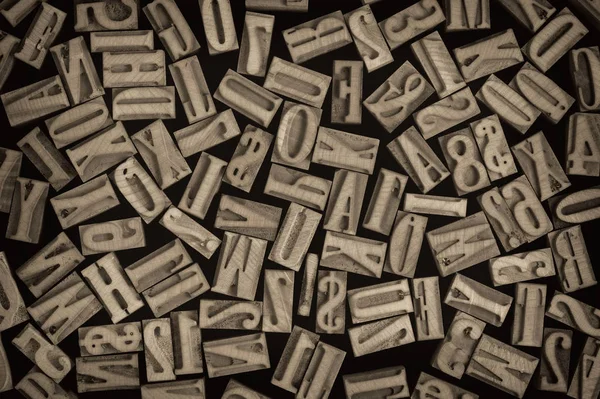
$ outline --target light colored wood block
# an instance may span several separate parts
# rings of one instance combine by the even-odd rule
[[[261,399],[270,399],[270,398],[246,386],[231,378],[228,383],[221,399],[236,399],[240,397],[244,398]],[[308,2],[308,0],[299,0],[300,2],[304,1]],[[284,0],[277,0],[282,1]]]
[[[144,13],[150,22],[154,30],[158,36],[173,62],[182,58],[196,53],[200,49],[200,45],[184,16],[174,0],[154,0],[143,8]]]
[[[370,239],[329,231],[326,234],[320,261],[320,265],[335,269],[379,278],[381,276],[387,248],[387,243]]]
[[[569,55],[571,76],[575,87],[576,96],[580,111],[584,112],[589,111],[596,111],[600,110],[600,101],[597,96],[600,96],[600,77],[598,72],[600,67],[600,51],[598,46],[590,47],[571,50]]]
[[[25,397],[33,399],[44,399],[49,397],[54,398],[77,398],[76,394],[70,391],[65,391],[61,386],[46,375],[35,365],[14,388]],[[2,350],[0,346],[0,351]]]
[[[354,356],[357,357],[413,343],[415,339],[409,315],[404,315],[398,316],[365,324],[348,329],[348,333]]]
[[[546,248],[527,252],[508,255],[494,258],[489,260],[490,273],[492,282],[494,286],[498,286],[553,276],[555,275],[554,262],[550,248]]]
[[[3,331],[29,320],[29,316],[25,307],[25,304],[14,279],[11,272],[11,268],[4,252],[0,252],[0,293],[5,301],[0,309],[0,331]]]
[[[108,52],[102,52],[102,58],[103,84],[105,88],[126,87],[157,86],[166,86],[166,68],[164,50],[148,50],[150,51]]]
[[[364,218],[362,226],[367,229],[386,235],[389,235],[392,228],[394,218],[399,207],[402,195],[406,186],[408,177],[399,173],[383,168],[381,168]]]
[[[212,202],[220,187],[222,179],[227,167],[227,162],[222,160],[203,151],[199,158],[193,173],[181,199],[178,206],[180,209],[200,219],[204,219]]]
[[[260,239],[226,231],[224,234],[223,240],[211,291],[241,299],[254,300],[262,268],[263,261],[267,246],[267,241]]]
[[[0,341],[0,392],[8,391],[13,389],[12,375],[9,361],[4,348],[4,345]],[[40,372],[40,374],[47,378],[51,384],[59,385],[53,381]],[[15,388],[19,389],[19,383]]]
[[[347,279],[347,273],[342,271],[318,270],[316,309],[316,317],[315,330],[317,333],[332,334],[344,334],[345,330],[345,318]]]
[[[511,345],[538,347],[542,347],[544,318],[547,286],[543,284],[517,283],[515,287],[515,309],[513,323],[511,331]]]
[[[556,11],[556,8],[546,0],[500,0],[499,2],[513,17],[530,31],[535,32],[539,30]]]
[[[352,38],[345,23],[342,13],[338,11],[322,16],[283,31],[283,37],[294,63],[299,64],[342,47],[352,42]]]
[[[214,225],[215,228],[263,239],[269,241],[274,241],[276,237],[281,216],[281,208],[261,203],[227,195],[222,194]]]
[[[210,286],[198,264],[195,263],[162,281],[143,292],[143,295],[148,305],[156,317],[160,317],[209,290]]]
[[[386,42],[374,16],[368,4],[343,15],[347,24],[359,54],[365,64],[366,68],[369,73],[393,62],[394,60]]]
[[[274,164],[272,164],[263,193],[318,210],[323,211],[327,202],[332,184],[330,180],[315,176],[293,169]]]
[[[138,29],[139,9],[139,1],[135,0],[122,0],[116,3],[111,3],[110,0],[97,0],[95,1],[75,0],[75,21],[74,28],[76,32],[101,31],[130,30],[129,29]]]
[[[489,178],[492,182],[511,175],[517,172],[515,162],[509,147],[501,124],[498,116],[495,114],[470,123],[470,128],[473,133]]]
[[[131,283],[126,276],[121,266],[119,261],[114,253],[110,253],[96,261],[96,262],[81,271],[83,278],[94,292],[104,307],[114,324],[121,321],[144,306],[143,302]]]
[[[399,280],[367,286],[347,291],[348,303],[353,324],[357,324],[413,312],[413,305],[407,278]]]
[[[12,201],[14,189],[16,184],[16,180],[20,173],[22,161],[22,152],[0,147],[0,212],[9,213]]]
[[[565,169],[566,173],[570,175],[600,176],[600,118],[597,114],[585,113],[573,113],[569,118],[567,133],[567,145]]]
[[[0,30],[0,57],[1,55],[0,64],[0,89],[1,89],[12,71],[14,64],[15,59],[14,54],[17,50],[20,42],[20,39],[3,31]]]
[[[363,63],[358,61],[334,60],[333,71],[331,117],[331,123],[350,124],[360,124],[362,120],[363,82]]]
[[[245,5],[247,9],[266,11],[291,12],[308,12],[309,0],[246,0]]]
[[[205,329],[230,330],[260,330],[263,313],[263,302],[229,300],[214,300],[200,299],[199,318],[200,328]]]
[[[580,331],[591,337],[598,339],[600,336],[600,327],[596,327],[600,324],[600,310],[560,292],[555,291],[545,315],[566,325],[572,328]]]
[[[331,192],[323,221],[323,228],[331,231],[335,231],[353,235],[356,234],[368,179],[368,175],[340,169],[335,172]]]
[[[494,326],[498,327],[502,325],[511,306],[513,298],[503,293],[458,273],[453,279],[445,297],[444,303],[458,310],[466,313]]]
[[[376,395],[382,392],[389,393],[391,398],[409,398],[409,389],[407,381],[405,366],[394,366],[352,374],[342,376],[347,399],[357,399],[364,395]]]
[[[449,399],[479,399],[478,395],[471,392],[467,391],[460,387],[452,384],[423,372],[421,372],[411,398],[415,399],[431,397],[441,397]]]
[[[112,105],[113,119],[121,121],[155,119],[173,119],[176,117],[175,94],[175,88],[171,86],[163,87],[148,87],[118,88],[112,89]]]
[[[187,380],[142,385],[141,390],[142,399],[205,399],[207,394],[205,389],[204,378]]]
[[[229,109],[218,114],[181,129],[174,132],[174,136],[181,151],[184,157],[188,157],[199,152],[204,151],[228,140],[241,134],[241,132],[231,109]]]
[[[236,71],[241,74],[264,77],[266,73],[272,38],[275,16],[247,11],[245,15],[244,26]]]
[[[568,386],[569,367],[572,343],[572,338],[573,332],[569,330],[549,328],[544,328],[543,335],[543,341],[542,356],[540,356],[540,368],[536,384],[536,388],[543,391],[549,391],[566,393]]]
[[[48,193],[49,189],[49,184],[41,181],[17,177],[12,202],[11,210],[6,229],[6,238],[33,244],[37,244],[40,238]]]
[[[313,253],[308,253],[305,258],[304,263],[304,269],[300,292],[299,300],[297,310],[298,315],[307,317],[310,316],[312,305],[315,285],[319,260],[318,255]]]
[[[50,199],[50,202],[55,212],[63,230],[76,225],[115,207],[120,203],[116,194],[106,174],[104,174],[81,185]]]
[[[434,89],[427,81],[413,66],[409,61],[406,61],[380,86],[369,96],[363,101],[363,105],[378,121],[388,133],[392,133],[398,127],[429,98],[434,91]]]
[[[152,30],[140,30],[130,31],[125,30],[121,31],[91,32],[90,35],[90,51],[93,53],[131,51],[147,51],[154,50],[154,38]]]
[[[192,56],[169,65],[169,69],[184,109],[188,122],[192,124],[208,118],[216,114],[217,112],[202,69],[197,56]]]
[[[174,367],[174,359],[172,341],[172,332],[169,318],[142,320],[143,327],[144,347],[146,370],[147,382],[168,381],[175,380]]]
[[[445,5],[446,12],[448,16],[446,23],[446,31],[450,32],[489,29],[491,28],[490,13],[490,0],[469,0],[465,2],[458,0],[446,0]]]
[[[416,3],[408,7],[380,22],[379,26],[390,48],[393,50],[406,43],[412,39],[434,28],[446,19],[442,10],[437,0],[421,0]]]
[[[161,219],[160,224],[203,256],[209,260],[221,244],[221,240],[201,225],[174,206],[171,206],[165,213]]]
[[[320,126],[319,129],[312,158],[312,162],[332,167],[346,169],[357,172],[371,174],[373,173],[379,145],[379,139],[369,137],[350,133]]]
[[[188,310],[184,311],[170,312],[174,358],[174,372],[176,376],[203,373],[202,349],[201,347],[202,339],[198,312],[194,310]]]
[[[248,335],[209,341],[203,343],[203,347],[205,356],[208,376],[211,378],[266,369],[270,369],[270,363],[266,337],[264,333],[257,333]]]
[[[600,196],[600,188],[594,187],[588,189],[584,189],[567,195],[555,197],[550,199],[549,203],[553,219],[554,228],[561,228],[576,224],[580,224],[600,218],[600,208],[597,204]]]
[[[144,230],[142,220],[138,217],[122,219],[99,223],[79,226],[79,232],[82,250],[83,255],[90,255],[123,250],[145,247],[146,243]]]
[[[113,354],[131,352],[141,352],[143,348],[142,327],[141,322],[137,321],[111,325],[84,327],[79,328],[78,333],[79,345],[81,356],[92,356]]]
[[[35,302],[27,308],[32,319],[36,322],[52,343],[58,344],[78,328],[81,326],[101,309],[102,305],[76,272],[73,272]]]
[[[273,135],[261,129],[251,125],[247,125],[228,164],[223,177],[223,181],[248,193],[249,193],[258,174],[273,140]]]
[[[407,193],[405,197],[403,209],[406,212],[422,213],[422,214],[446,216],[457,217],[465,217],[467,213],[467,198],[461,198],[438,196],[419,194]]]
[[[600,389],[599,366],[598,362],[600,354],[598,347],[600,343],[597,339],[588,337],[582,351],[572,380],[567,393],[569,397],[590,399],[598,396]]]
[[[293,303],[294,289],[294,272],[289,270],[272,270],[265,270],[264,277],[263,312],[262,331],[269,332],[291,332],[292,326]]]
[[[46,2],[42,2],[40,7],[24,38],[20,42],[19,47],[14,57],[39,70],[43,63],[50,47],[58,35],[66,17],[66,13],[51,5]]]
[[[583,14],[587,21],[593,25],[591,26],[597,27],[600,20],[600,5],[595,2],[576,0],[571,0],[570,3],[575,7],[576,7],[579,12]]]
[[[238,41],[231,8],[230,0],[219,0],[215,1],[209,0],[199,0],[200,11],[204,28],[208,49],[210,55],[216,55],[239,49]]]
[[[140,388],[138,354],[119,354],[106,356],[78,357],[76,360],[76,365],[77,389],[78,393],[118,390],[134,390]]]
[[[413,278],[415,273],[427,224],[428,218],[419,215],[398,211],[395,218],[393,230],[391,236],[387,255],[383,270],[386,272],[406,277]]]
[[[296,395],[297,399],[314,399],[318,398],[327,399],[330,393],[346,355],[346,352],[325,343],[319,342],[312,357],[306,372]]]
[[[40,4],[44,0],[26,0],[15,2],[9,0],[5,0],[0,3],[0,13],[7,21],[10,25],[14,27],[17,25]]]
[[[310,361],[319,340],[319,335],[294,325],[278,364],[273,374],[271,381],[272,384],[289,392],[293,393],[297,393]]]
[[[443,317],[442,313],[439,286],[439,278],[436,276],[432,277],[420,278],[411,280],[414,295],[413,300],[415,315],[417,336],[417,340],[422,341],[427,340],[442,339],[444,336]]]

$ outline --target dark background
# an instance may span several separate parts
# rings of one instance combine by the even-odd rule
[[[402,364],[406,369],[411,393],[422,370],[480,395],[501,398],[510,396],[466,375],[460,382],[431,367],[430,362],[439,341],[424,341],[354,359],[347,335],[322,335],[320,340],[347,351],[347,356],[329,397],[345,398],[342,375]],[[361,224],[376,181],[377,171],[382,167],[403,172],[384,146],[412,125],[413,117],[408,118],[393,134],[388,134],[364,107],[362,125],[334,125],[330,124],[331,94],[329,92],[323,106],[322,125],[377,138],[381,141],[374,175],[370,177],[360,219]],[[293,397],[290,393],[269,383],[288,338],[288,334],[267,333],[271,369],[205,380],[208,398],[220,398],[230,378],[234,378],[254,389],[273,398]],[[197,0],[179,0],[179,5],[202,47],[198,54],[210,91],[214,92],[228,68],[237,69],[238,51],[209,57]],[[345,13],[362,6],[359,0],[310,0],[309,13],[274,13],[276,17],[270,54],[291,61],[280,31],[337,10]],[[533,35],[497,3],[491,0],[491,30],[446,33],[443,24],[437,27],[449,50],[509,28],[513,29],[520,45],[524,45]],[[1,234],[0,249],[4,251],[14,271],[57,235],[62,230],[48,202],[39,246],[8,240]],[[58,72],[49,53],[40,72],[16,59],[14,69],[1,92],[7,92],[57,74]],[[158,219],[145,227],[147,247],[118,252],[117,256],[124,268],[176,237],[157,223]],[[405,61],[409,60],[420,72],[424,72],[410,50],[408,43],[392,52],[395,62],[369,74],[364,69],[364,99],[368,96]],[[526,136],[542,129],[560,162],[564,166],[568,116],[576,111],[576,103],[559,124],[553,125],[540,116]],[[286,212],[289,203],[263,194],[271,156],[270,150],[249,195],[224,183],[220,192],[279,206]],[[2,338],[12,369],[13,382],[15,386],[34,365],[10,343],[26,324],[21,324],[2,333]],[[342,48],[304,63],[306,67],[331,76],[334,60],[361,60],[353,43]],[[0,112],[0,146],[18,150],[16,142],[34,127],[33,123],[20,128],[11,128],[4,112]],[[575,93],[569,72],[568,59],[565,55],[546,74],[574,97]],[[73,31],[73,2],[66,0],[53,0],[51,4],[69,14],[54,45],[81,35]],[[409,6],[417,1],[383,0],[370,6],[378,22]],[[415,277],[437,276],[438,272],[425,239]],[[121,205],[91,220],[96,222],[138,216],[126,200],[119,195]],[[296,310],[303,271],[296,274],[293,323],[314,331],[315,313],[314,302],[310,318],[296,316]],[[592,263],[600,258],[594,231],[600,224],[596,221],[582,225]],[[348,289],[394,280],[399,277],[385,272],[380,280],[348,273]],[[513,316],[512,308],[502,327],[487,325],[484,333],[509,343]],[[208,261],[188,246],[191,255],[212,283],[218,254]],[[245,8],[243,0],[231,0],[238,39],[241,45]],[[486,262],[463,271],[465,275],[492,287]],[[569,383],[586,339],[584,333],[574,332]],[[598,285],[573,293],[573,297],[600,308]],[[14,29],[1,17],[0,28],[22,39],[33,18],[34,11]],[[210,149],[209,153],[225,160],[230,160],[239,137]],[[569,176],[572,186],[563,193],[569,193],[598,184],[598,178]],[[184,110],[177,99],[177,119],[163,121],[171,133],[188,125]],[[81,394],[87,398],[121,397],[140,398],[139,390]],[[223,232],[212,227],[220,195],[216,196],[205,219],[200,223],[222,239]],[[79,354],[77,334],[73,333],[59,345],[74,360]],[[174,204],[178,203],[189,180],[189,176],[165,191]],[[202,337],[204,341],[245,334],[238,331],[202,330]],[[21,176],[45,180],[27,158],[23,157]],[[591,32],[576,47],[598,45],[598,31],[586,20],[582,19]],[[429,194],[457,196],[450,177]],[[506,124],[502,124],[510,146],[522,141],[526,137]],[[311,174],[333,179],[334,169],[312,163],[310,169]],[[538,391],[534,387],[537,370],[525,396],[556,398],[564,395]],[[321,254],[325,231],[320,229],[315,236],[309,251]],[[430,216],[427,231],[452,222],[454,218]],[[99,311],[86,325],[112,324],[106,312]],[[76,393],[75,366],[60,385]],[[517,252],[548,247],[544,237],[518,248]],[[124,122],[127,131],[132,135],[153,121]],[[547,302],[559,285],[556,277],[535,281],[548,285]],[[517,65],[496,74],[507,84],[522,65]],[[154,318],[149,308],[145,307],[123,321]],[[450,324],[456,312],[453,308],[442,305],[445,330]],[[26,305],[30,305],[35,299],[21,281],[16,278]],[[359,227],[357,235],[387,241],[387,237]],[[469,214],[480,211],[475,194],[469,195]],[[65,231],[75,244],[79,244],[78,227],[73,227]],[[440,292],[444,298],[452,276],[440,279]],[[199,297],[181,306],[178,310],[198,309]],[[103,255],[88,256],[77,270],[82,270]],[[151,29],[149,22],[140,10],[139,29]],[[251,121],[236,112],[235,116],[242,130]],[[146,383],[143,353],[140,353],[140,381]],[[101,77],[101,53],[91,54]],[[475,95],[486,78],[468,84]],[[567,5],[567,0],[551,0],[558,12]],[[267,130],[276,135],[280,111]],[[427,141],[442,160],[437,138]],[[514,297],[514,284],[498,288],[503,292]],[[21,397],[15,390],[0,394],[3,399]],[[518,347],[539,358],[542,349]],[[545,327],[567,327],[546,317]],[[416,185],[409,179],[405,192],[418,193]],[[201,298],[231,299],[208,291]],[[61,193],[82,184],[77,176]],[[200,154],[186,158],[193,170]],[[265,258],[263,269],[281,267]],[[489,115],[489,110],[480,103],[481,113],[476,119]],[[7,226],[8,214],[0,214],[0,226]],[[260,281],[256,299],[261,301],[264,284]],[[497,182],[500,186],[523,173],[520,169],[518,174]],[[111,90],[107,89],[105,100],[110,108]],[[164,48],[155,34],[155,49]],[[424,105],[435,102],[438,96],[434,93]],[[214,101],[219,112],[227,108],[219,102]],[[346,328],[352,327],[349,312],[346,317]],[[168,85],[174,85],[171,76],[167,73]],[[263,78],[251,78],[262,86]],[[49,198],[58,195],[51,187]],[[89,44],[89,33],[81,33]],[[584,16],[571,7],[578,18]],[[467,125],[463,124],[450,131],[454,131]],[[39,124],[46,131],[42,120]],[[198,375],[179,378],[189,379]],[[142,0],[142,6],[149,2]]]

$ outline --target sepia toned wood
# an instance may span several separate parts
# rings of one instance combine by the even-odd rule
[[[536,33],[522,49],[523,52],[532,63],[543,72],[547,71],[563,56],[584,36],[589,32],[582,22],[566,7],[557,14],[541,29]]]
[[[375,18],[368,4],[343,15],[351,33],[358,52],[362,59],[369,73],[393,62],[394,60]]]
[[[442,339],[444,335],[443,319],[441,307],[439,284],[439,278],[435,276],[433,277],[419,278],[411,280],[414,295],[413,302],[416,324],[417,340],[421,341],[437,339]]]
[[[136,29],[138,28],[139,1],[135,0],[120,0],[119,2],[113,3],[108,0],[75,0],[75,23],[74,28],[76,32],[101,31],[110,31]]]
[[[213,378],[217,377],[266,369],[270,369],[270,363],[266,337],[264,333],[258,333],[247,335],[209,341],[203,343],[207,372],[209,378]]]
[[[511,333],[511,341],[512,345],[538,347],[542,347],[544,324],[544,317],[547,286],[543,284],[517,283],[515,287],[515,307],[514,318]]]
[[[490,0],[469,0],[465,2],[458,0],[446,0],[445,7],[448,17],[446,21],[446,31],[451,32],[471,30],[487,29],[491,29],[490,12]]]
[[[362,226],[370,230],[378,232],[385,235],[389,235],[392,228],[394,218],[399,207],[402,195],[404,191],[408,179],[405,175],[383,168],[381,168],[365,215]]]
[[[131,283],[126,276],[119,261],[114,253],[109,253],[81,271],[83,278],[88,284],[104,307],[114,324],[118,323],[144,306],[143,302]]]
[[[259,280],[267,245],[267,241],[261,239],[225,231],[211,291],[226,295],[248,300],[254,300]]]
[[[403,122],[434,92],[434,89],[421,74],[417,71],[409,61],[406,61],[380,86],[368,97],[363,102],[363,104],[388,133],[392,133]]]
[[[596,111],[600,110],[600,101],[598,97],[600,94],[600,76],[598,73],[600,66],[600,52],[598,46],[570,50],[570,69],[572,78],[575,88],[576,96],[580,111],[584,112],[589,111]]]
[[[241,132],[231,109],[227,110],[213,116],[207,118],[174,132],[174,136],[177,142],[178,146],[184,157],[188,157],[199,152],[204,151],[241,134]]]
[[[87,327],[82,327],[78,329],[79,345],[81,356],[92,356],[113,354],[129,352],[140,352],[143,350],[142,327],[141,322],[137,321],[118,324]]]
[[[0,60],[0,90],[8,78],[13,68],[15,59],[14,54],[17,50],[20,42],[20,39],[13,36],[4,31],[0,30],[0,56],[2,57]]]
[[[348,303],[353,324],[357,324],[413,312],[413,305],[408,284],[408,280],[403,279],[395,281],[367,286],[347,291]]]
[[[68,149],[66,153],[83,182],[86,182],[137,153],[137,151],[121,121],[115,124],[109,127],[80,143]]]
[[[470,123],[470,127],[473,133],[489,178],[492,182],[511,175],[517,172],[514,159],[510,150],[501,124],[498,116],[495,114]]]
[[[14,57],[39,70],[43,63],[50,47],[58,35],[66,17],[66,13],[54,7],[46,2],[42,2],[40,7],[24,38],[21,41]]]
[[[199,322],[200,328],[205,329],[232,330],[260,330],[261,326],[263,311],[263,302],[229,300],[210,300],[204,299],[200,301]]]
[[[600,325],[600,310],[560,292],[556,290],[546,312],[546,316],[558,321],[568,326],[578,330],[592,337],[596,338],[600,337],[600,328],[596,326]]]
[[[323,228],[331,231],[335,231],[355,235],[357,231],[358,224],[368,178],[365,174],[340,169],[335,172],[332,186],[331,193],[323,222]]]
[[[298,65],[286,61],[278,57],[274,57],[270,65],[263,87],[270,91],[316,108],[322,108],[323,103],[331,82],[332,78],[328,76]]]
[[[490,186],[490,180],[480,154],[477,148],[475,139],[470,128],[465,128],[443,136],[438,139],[446,161],[451,172],[455,188],[457,192],[461,196],[481,189]]]
[[[138,217],[121,219],[105,222],[78,226],[82,250],[83,255],[90,255],[136,248],[140,248],[146,245],[145,235],[142,220]]]
[[[12,201],[14,189],[16,184],[16,180],[20,173],[22,161],[22,152],[0,147],[0,212],[9,213]]]
[[[55,346],[81,326],[102,308],[101,304],[75,271],[62,280],[62,281],[26,309],[32,318]]]
[[[155,119],[173,119],[176,117],[175,96],[175,88],[171,86],[163,87],[146,87],[118,88],[112,89],[113,98],[112,103],[113,119],[121,121]]]
[[[563,228],[575,224],[579,224],[600,218],[600,206],[598,206],[598,199],[600,196],[600,190],[597,186],[592,188],[585,189],[566,195],[552,198],[549,203],[553,219],[554,228]]]
[[[222,396],[221,399],[236,399],[240,398],[247,399],[270,399],[270,398],[246,386],[231,378],[228,383]],[[300,2],[304,1],[308,2],[308,0],[297,0]],[[286,1],[284,0],[277,0],[280,1]]]
[[[46,201],[49,189],[49,184],[41,181],[18,177],[16,181],[5,237],[9,239],[35,244],[39,243],[46,205]]]
[[[322,266],[358,274],[380,278],[384,264],[387,247],[387,243],[370,239],[329,231],[326,234],[321,257],[320,264]]]
[[[543,344],[542,353],[540,361],[540,368],[536,384],[536,388],[543,391],[549,391],[566,393],[568,386],[569,367],[573,332],[570,330],[550,328],[544,328],[543,335]]]
[[[264,77],[267,71],[267,67],[275,19],[273,15],[264,14],[247,11],[245,15],[244,26],[236,71],[241,74]]]
[[[271,380],[272,384],[292,393],[297,393],[310,361],[319,340],[319,335],[304,329],[298,326],[294,326],[282,354]]]
[[[174,372],[176,376],[203,373],[202,350],[201,346],[202,340],[198,313],[194,310],[188,310],[184,311],[170,312],[174,358]]]
[[[190,124],[195,123],[215,115],[217,112],[202,69],[197,56],[192,56],[169,65],[169,69],[184,109],[187,119]]]
[[[261,129],[251,125],[247,125],[228,164],[223,177],[223,181],[248,193],[249,193],[256,178],[273,140],[273,136],[269,133]]]
[[[215,228],[263,239],[269,241],[274,241],[276,237],[281,216],[281,208],[261,203],[227,195],[222,194],[214,225]]]
[[[147,382],[168,381],[175,380],[174,367],[174,359],[172,341],[172,332],[169,318],[142,320],[143,328],[144,346],[146,369]]]
[[[483,322],[461,311],[457,311],[454,318],[444,339],[439,345],[434,353],[431,365],[442,372],[455,378],[461,379],[465,371],[477,344],[482,334],[486,324]]]
[[[44,0],[20,0],[16,2],[9,0],[3,0],[0,4],[0,13],[7,21],[10,25],[14,27],[17,25],[40,4]]]
[[[223,176],[226,170],[227,162],[222,160],[203,151],[199,158],[193,173],[180,200],[178,208],[202,220],[205,218],[212,201],[219,190]]]
[[[328,14],[306,22],[291,28],[283,30],[282,34],[292,59],[294,63],[299,64],[342,47],[352,42],[352,38],[345,23],[343,14],[339,11]]]
[[[390,394],[385,397],[392,398],[405,398],[409,397],[409,389],[406,376],[406,371],[404,366],[392,366],[353,374],[343,375],[343,381],[347,399],[357,399],[361,397],[369,397],[377,395],[381,393]]]
[[[466,399],[478,399],[479,396],[460,387],[452,384],[423,372],[421,372],[413,393],[411,399],[428,398]]]
[[[390,48],[393,50],[406,43],[412,39],[434,28],[446,19],[444,14],[437,0],[421,0],[416,3],[385,19],[378,24]]]
[[[234,71],[229,69],[221,81],[218,88],[214,94],[214,98],[260,125],[264,127],[268,127],[279,108],[283,100],[274,94]]]
[[[43,372],[57,383],[60,383],[65,376],[71,369],[73,365],[71,359],[57,346],[50,344],[42,334],[31,324],[27,324],[23,330],[12,340],[13,345],[24,355],[30,360]]]
[[[325,207],[330,191],[332,184],[330,180],[325,179],[295,170],[296,169],[286,168],[272,163],[265,187],[264,192],[266,194],[305,206],[322,211]]]
[[[422,213],[432,215],[436,215],[458,217],[465,217],[467,212],[467,198],[459,198],[438,196],[419,194],[407,193],[405,197],[403,209],[406,212]]]
[[[52,144],[48,138],[37,126],[16,143],[21,150],[40,172],[45,179],[49,182],[56,191],[60,191],[65,186],[75,177],[75,170],[58,150]]]
[[[66,234],[62,232],[46,245],[15,271],[17,275],[35,297],[38,298],[45,293],[76,267],[85,259]]]
[[[516,38],[512,29],[508,29],[460,47],[453,50],[457,65],[462,75],[467,83],[497,72],[520,63],[524,60]]]
[[[321,218],[321,214],[295,203],[291,203],[269,254],[269,260],[298,272],[319,225]]]
[[[112,174],[112,179],[121,193],[147,225],[151,222],[170,206],[171,202],[164,192],[160,189],[152,178],[134,157],[130,157],[118,166]]]
[[[304,269],[300,292],[299,300],[297,310],[298,315],[307,317],[310,316],[314,293],[315,284],[317,276],[317,271],[319,260],[318,254],[309,253],[305,256],[304,263]]]
[[[55,112],[69,107],[70,103],[60,77],[57,75],[1,95],[0,97],[10,125],[12,127],[16,127],[30,122]],[[0,81],[1,81],[1,70],[0,68]],[[2,67],[2,63],[0,61],[0,67]]]
[[[25,307],[25,304],[14,279],[11,273],[11,268],[4,252],[0,252],[0,294],[3,299],[0,309],[0,331],[3,331],[29,320],[29,316]],[[6,380],[0,379],[0,383]],[[8,373],[10,376],[10,369]]]
[[[316,317],[315,330],[318,333],[331,334],[344,334],[345,330],[347,281],[347,273],[342,271],[319,270],[318,273],[316,306]]]
[[[3,345],[0,340],[0,392],[8,391],[13,389],[12,373],[11,372],[10,364]],[[53,381],[46,377],[52,383],[57,384]],[[16,387],[20,391],[18,383]],[[44,375],[41,372],[40,375]]]
[[[59,150],[64,147],[112,125],[113,121],[102,96],[85,103],[81,104],[45,121],[50,137]]]
[[[569,293],[598,284],[581,229],[581,226],[577,225],[548,233],[547,238],[548,243],[552,250],[558,273],[559,280],[563,292]]]
[[[216,55],[239,49],[238,41],[231,8],[230,0],[199,0],[199,6],[208,47],[208,51],[210,55]]]
[[[521,176],[499,188],[494,188],[478,197],[478,202],[485,213],[503,248],[507,251],[514,249],[527,242],[531,242],[552,230],[552,225],[547,214],[526,177]]]
[[[294,12],[308,12],[309,0],[246,0],[245,5],[247,9],[254,9],[264,11]]]
[[[577,364],[576,370],[568,390],[568,396],[574,398],[592,398],[597,397],[600,391],[600,379],[598,376],[600,371],[598,362],[600,354],[598,347],[600,343],[597,339],[588,337]]]
[[[76,225],[115,207],[120,203],[116,194],[106,174],[104,174],[81,185],[50,199],[50,202],[55,212],[63,230]]]
[[[571,185],[546,138],[543,132],[541,131],[512,147],[512,150],[518,162],[541,201],[544,201],[567,188]]]
[[[194,54],[200,49],[200,45],[184,16],[174,0],[154,0],[143,8],[144,13],[147,17],[170,57],[172,61],[177,61],[182,58]]]
[[[35,365],[14,388],[26,398],[35,399],[58,398],[76,398],[77,396],[73,392],[64,390],[61,386],[46,375]],[[0,392],[2,391],[2,387],[0,385]],[[0,344],[0,352],[2,348]]]
[[[465,87],[466,85],[439,33],[436,31],[419,40],[411,45],[411,50],[425,71],[439,97],[443,98]],[[489,2],[489,0],[474,0],[478,2]]]
[[[142,385],[141,390],[142,399],[193,399],[206,399],[206,394],[204,380],[204,378],[197,379],[159,383]]]
[[[166,68],[164,50],[149,50],[151,51],[115,52],[102,52],[103,78],[104,88],[127,87],[154,86],[166,86]]]
[[[319,124],[321,118],[322,110],[302,104],[298,104],[287,101],[284,104],[281,118],[276,137],[273,151],[271,161],[285,165],[292,166],[305,170],[309,168],[312,156],[315,141]]]
[[[315,399],[319,398],[326,399],[329,397],[332,388],[346,355],[346,352],[323,342],[319,342],[316,347],[306,372],[298,390],[296,397],[299,399]]]
[[[394,274],[406,277],[413,278],[416,268],[428,219],[426,217],[401,211],[397,211],[396,215],[393,230],[391,234],[389,247],[385,262],[383,271]]]
[[[456,274],[453,279],[443,303],[497,327],[501,326],[504,321],[513,301],[512,297],[460,274]]]
[[[78,393],[118,390],[132,390],[140,388],[138,353],[134,354],[120,354],[103,356],[79,357],[76,360],[76,369],[77,389]]]
[[[550,247],[532,251],[498,257],[489,260],[489,264],[491,279],[494,286],[498,286],[553,276],[555,275],[554,263]]]
[[[143,295],[148,305],[156,317],[160,317],[183,304],[197,297],[203,293],[209,290],[210,286],[198,264],[194,263],[193,264],[155,285],[143,292]]]
[[[170,206],[161,219],[160,224],[195,250],[209,260],[221,244],[221,240],[214,235],[208,230],[174,206]]]
[[[345,169],[357,172],[372,174],[374,169],[376,159],[379,145],[379,139],[354,134],[321,126],[319,129],[312,158],[312,162],[328,166]]]
[[[552,15],[556,12],[556,8],[546,0],[500,0],[499,2],[513,17],[530,31],[535,33],[541,28]]]
[[[414,119],[416,124],[424,138],[428,139],[437,135],[479,114],[480,110],[470,88],[467,87],[428,106],[413,114]]]
[[[567,133],[567,145],[565,170],[568,175],[600,176],[600,118],[597,114],[585,113],[573,113],[569,118]]]
[[[145,51],[154,50],[154,38],[152,30],[143,30],[125,31],[116,31],[94,32],[90,32],[90,50],[92,53],[113,52],[122,52]]]
[[[409,315],[407,314],[372,322],[348,329],[348,333],[354,356],[359,357],[368,354],[413,343],[415,339]]]
[[[58,71],[64,83],[69,100],[72,105],[77,105],[97,97],[104,95],[105,91],[101,83],[83,36],[79,36],[64,43],[51,47],[50,50]]]
[[[292,326],[293,301],[294,289],[294,272],[289,270],[274,270],[265,270],[264,277],[263,312],[262,331],[267,332],[291,332]]]
[[[476,348],[468,368],[466,374],[483,382],[519,398],[522,398],[533,375],[539,361],[537,358],[508,345],[485,334],[483,334]],[[512,370],[517,370],[520,372],[516,373]]]
[[[331,114],[331,123],[350,124],[360,124],[362,120],[363,80],[363,63],[359,61],[334,60],[333,67],[332,97]]]
[[[179,239],[175,239],[159,248],[127,267],[125,271],[130,281],[138,292],[144,291],[155,284],[192,263],[192,259],[182,243]]]

